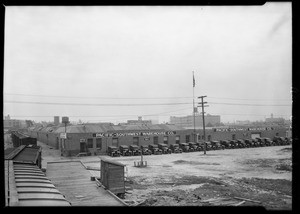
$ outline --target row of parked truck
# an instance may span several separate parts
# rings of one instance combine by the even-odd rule
[[[246,148],[255,147],[274,146],[285,145],[289,145],[292,143],[292,139],[287,137],[274,137],[272,141],[270,138],[243,139],[231,140],[212,141],[206,142],[194,142],[174,144],[168,145],[163,143],[146,145],[139,146],[135,145],[129,145],[131,146],[124,145],[120,145],[119,148],[114,146],[109,146],[107,151],[109,155],[113,157],[126,156],[150,155],[154,154],[155,155],[177,153],[188,152],[216,150],[227,149]]]

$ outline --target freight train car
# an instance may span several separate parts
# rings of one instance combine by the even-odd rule
[[[27,135],[21,132],[17,131],[12,131],[11,134],[12,141],[13,143],[13,147],[18,147],[22,145],[37,145],[37,138],[34,138]]]

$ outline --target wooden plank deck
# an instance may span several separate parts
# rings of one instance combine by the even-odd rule
[[[118,200],[114,197],[107,191],[101,187],[98,187],[95,181],[91,181],[91,174],[84,166],[80,161],[68,161],[66,162],[48,162],[47,165],[47,171],[46,169],[47,176],[55,186],[66,198],[73,206],[125,206],[122,202]]]

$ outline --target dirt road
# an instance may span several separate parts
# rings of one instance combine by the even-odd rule
[[[134,167],[134,161],[140,161],[140,156],[130,157],[114,157],[113,159],[126,165],[126,176],[128,181],[126,183],[127,193],[124,200],[130,203],[142,202],[139,206],[216,206],[221,205],[258,206],[262,206],[268,209],[291,209],[292,205],[291,189],[292,169],[292,152],[291,145],[287,146],[280,146],[253,148],[226,150],[208,151],[206,155],[201,152],[144,156],[144,161],[147,161],[148,166],[144,168]],[[46,166],[46,162],[70,158],[61,157],[58,150],[51,149],[47,145],[39,143],[43,149],[42,155],[44,167]],[[79,159],[87,166],[94,168],[100,168],[100,156],[90,156],[71,159]]]

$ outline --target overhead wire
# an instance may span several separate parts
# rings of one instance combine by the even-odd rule
[[[32,104],[51,105],[69,105],[74,106],[78,105],[83,106],[148,106],[167,105],[189,105],[193,104],[189,102],[167,103],[135,103],[137,104],[131,103],[123,103],[125,104],[119,103],[93,103],[70,103],[64,102],[66,103],[50,102],[44,102],[22,101],[8,100],[4,100],[4,103],[15,103]],[[291,106],[292,104],[254,104],[234,103],[225,103],[213,102],[209,102],[209,104],[229,105],[248,106]]]
[[[271,104],[273,105],[269,104],[249,104],[233,103],[223,103],[213,102],[209,102],[209,104],[215,104],[219,105],[217,104],[226,105],[231,105],[246,106],[290,106],[293,104]]]
[[[66,103],[48,102],[42,102],[24,101],[5,100],[3,101],[6,103],[15,103],[32,104],[51,105],[69,105],[74,106],[78,105],[85,106],[146,106],[165,105],[183,105],[192,104],[190,103],[142,103],[136,104],[128,103],[124,104],[120,103],[108,103],[104,104],[88,103]]]
[[[184,97],[109,97],[91,96],[93,97],[85,96],[77,96],[51,95],[44,95],[30,94],[10,93],[4,93],[4,95],[23,96],[42,97],[64,98],[71,98],[90,99],[130,99],[128,100],[133,99],[191,99],[194,97],[188,97],[190,96]],[[207,99],[215,99],[240,100],[267,101],[281,101],[279,100],[286,101],[291,101],[291,99],[270,99],[266,98],[260,99],[238,98],[234,98],[218,97],[214,97],[208,96]]]

